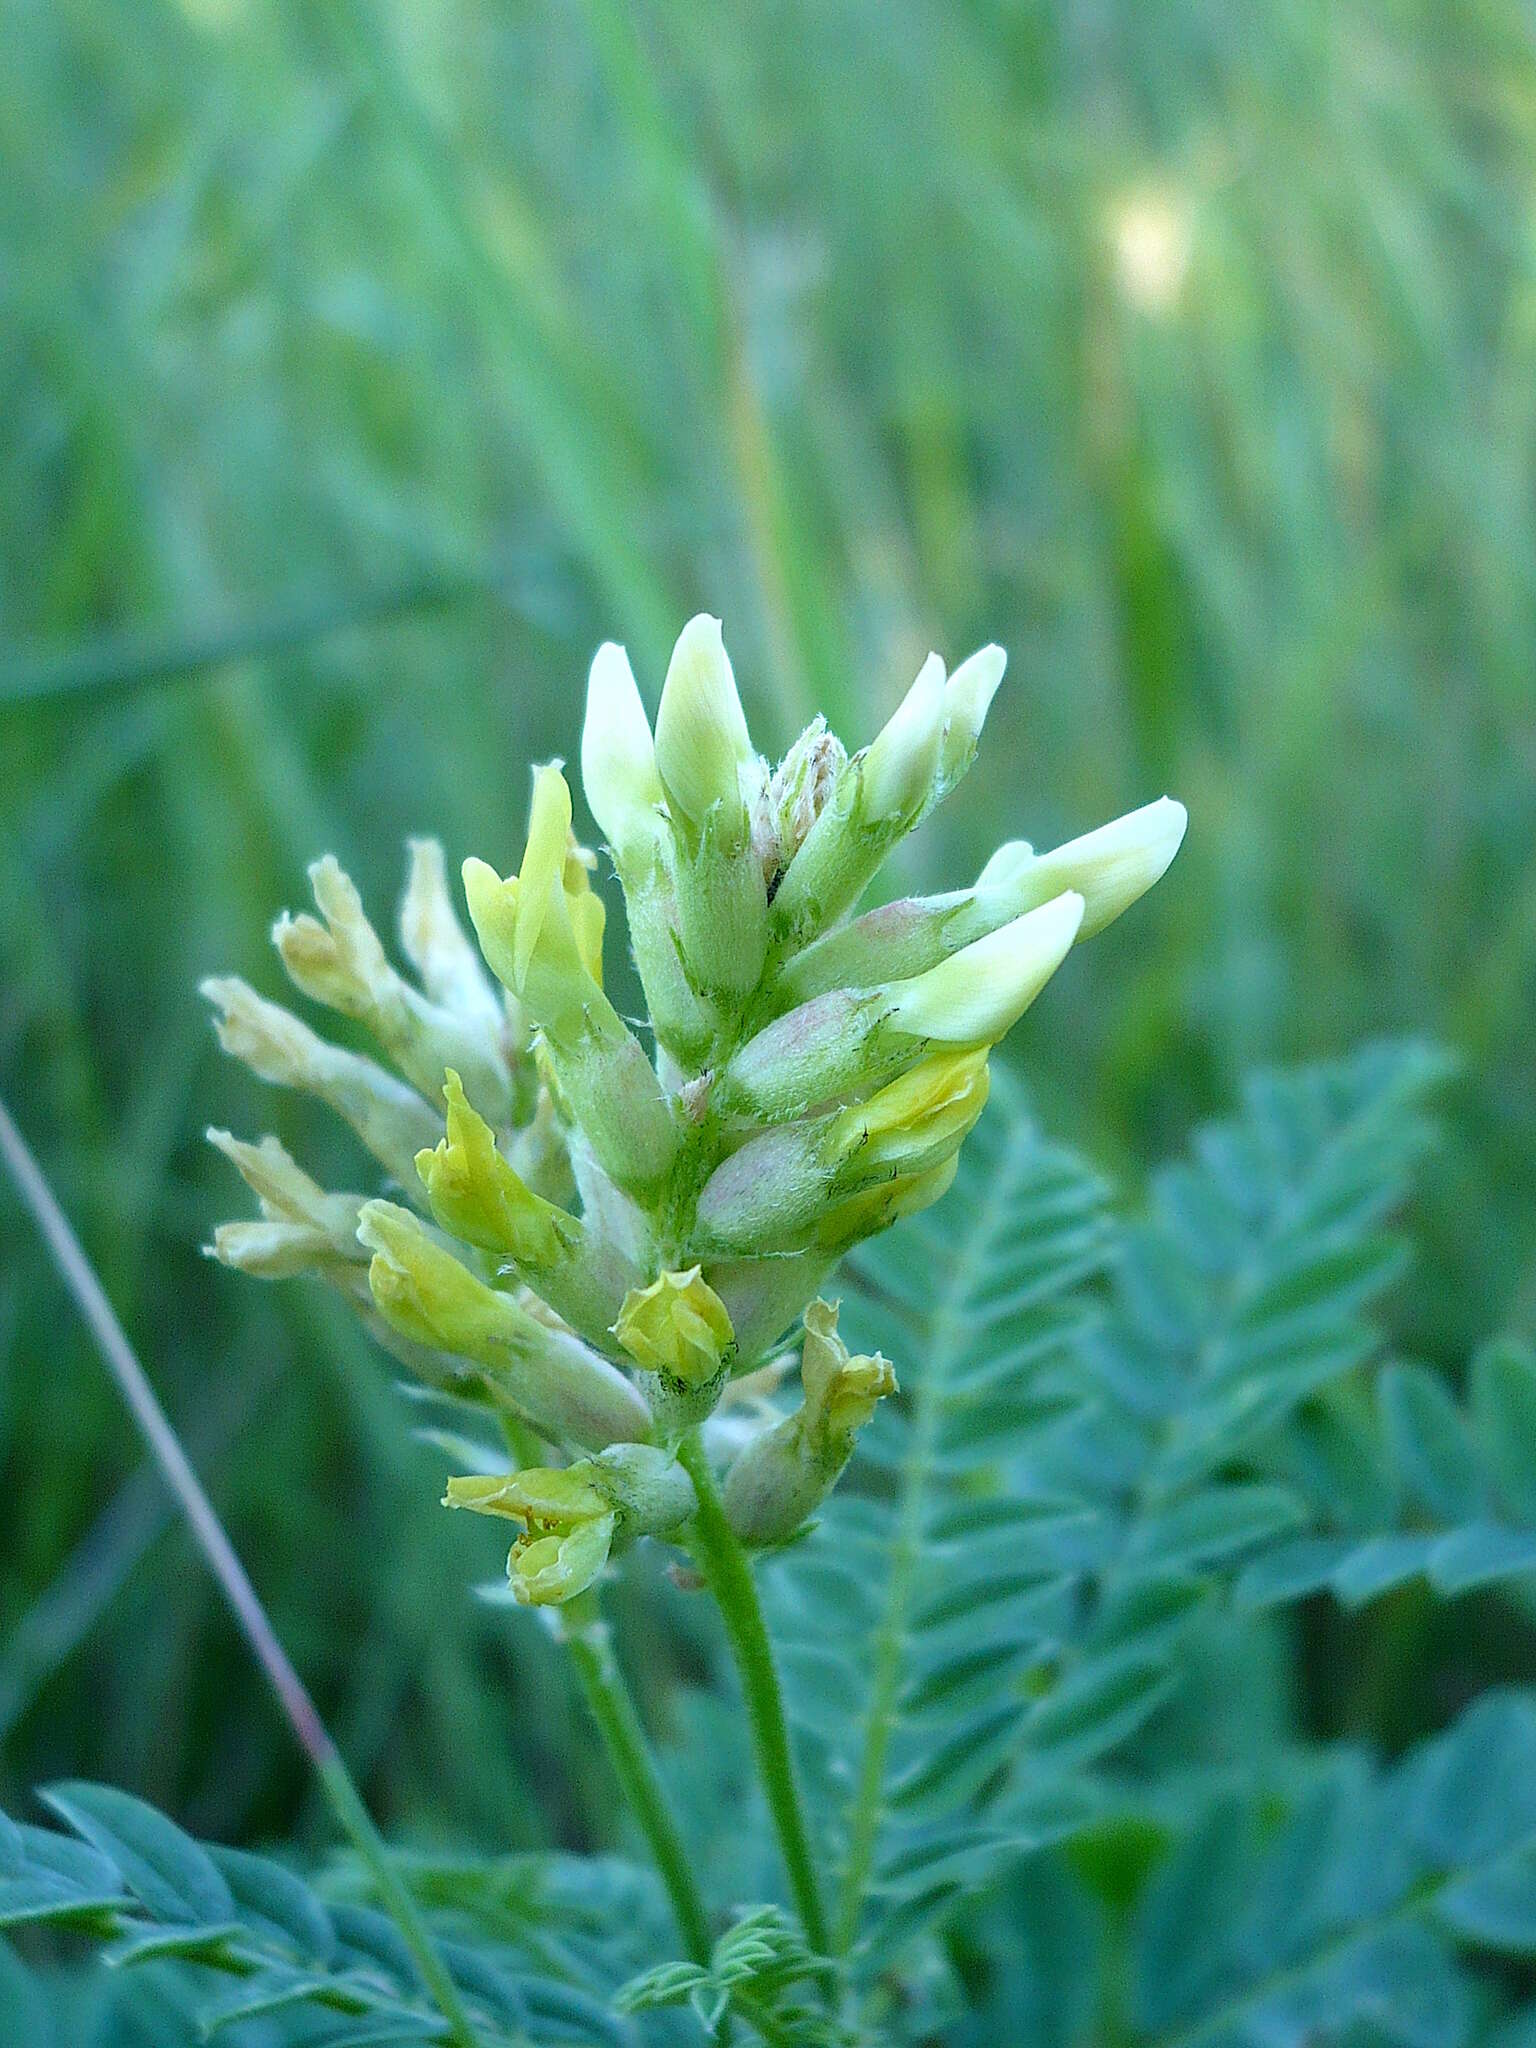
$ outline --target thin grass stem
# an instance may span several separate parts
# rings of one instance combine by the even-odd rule
[[[394,1866],[341,1755],[283,1647],[238,1556],[159,1401],[79,1241],[4,1102],[0,1100],[0,1153],[152,1456],[188,1524],[295,1737],[315,1769],[339,1823],[369,1873],[449,2030],[455,2048],[477,2048],[477,2037],[457,1989],[414,1902]]]

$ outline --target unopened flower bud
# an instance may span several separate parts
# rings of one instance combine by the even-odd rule
[[[858,1104],[752,1137],[717,1168],[699,1198],[696,1227],[703,1241],[714,1249],[737,1252],[799,1249],[816,1238],[818,1220],[863,1188],[921,1176],[955,1155],[988,1099],[987,1047],[934,1055]]]
[[[916,977],[877,989],[833,990],[809,1000],[768,1025],[735,1054],[718,1078],[715,1097],[722,1110],[779,1120],[800,1116],[840,1095],[890,1080],[914,1064],[929,1043],[966,1047],[996,1044],[1033,1000],[1070,948],[1081,917],[1082,898],[1069,892],[1042,908],[1016,919]]]
[[[494,1133],[468,1102],[457,1075],[451,1069],[446,1077],[447,1135],[433,1151],[420,1152],[415,1163],[437,1223],[460,1240],[513,1263],[524,1278],[536,1284],[554,1309],[588,1338],[602,1343],[636,1272],[618,1247],[589,1231],[587,1223],[533,1192],[499,1152]]]
[[[769,893],[775,891],[783,874],[832,797],[847,763],[846,751],[837,736],[828,730],[824,717],[818,714],[799,736],[765,787],[753,816],[753,843]]]
[[[944,734],[946,694],[944,664],[937,654],[930,653],[903,701],[860,760],[859,821],[868,828],[908,825],[922,808],[932,789]]]
[[[703,1278],[700,1266],[683,1271],[665,1271],[651,1285],[629,1291],[613,1329],[624,1350],[640,1365],[665,1380],[693,1389],[703,1388],[716,1379],[735,1351],[735,1334],[723,1302]]]
[[[438,1243],[411,1214],[386,1202],[369,1202],[360,1214],[359,1237],[374,1254],[368,1280],[375,1304],[391,1326],[413,1342],[451,1352],[474,1362],[541,1434],[594,1447],[622,1439],[641,1440],[650,1435],[651,1413],[633,1384],[572,1334],[539,1321],[506,1295],[486,1285]]]
[[[1000,646],[990,644],[969,657],[950,677],[945,689],[944,730],[934,801],[941,800],[962,778],[971,765],[990,705],[1006,669],[1006,654]]]
[[[663,828],[661,809],[663,794],[651,729],[626,650],[609,641],[600,647],[591,667],[581,748],[581,774],[587,802],[621,867],[655,843]]]
[[[656,723],[655,760],[670,808],[688,833],[696,836],[714,805],[723,805],[726,833],[741,830],[743,803],[741,777],[756,759],[718,619],[701,613],[686,624],[676,643],[665,680]]]
[[[837,989],[812,999],[766,1026],[735,1053],[714,1079],[712,1098],[715,1107],[726,1116],[752,1116],[773,1121],[798,1118],[841,1095],[899,1069],[900,1049],[887,1073],[871,1073],[872,1042],[891,1005],[885,991]]]
[[[1011,898],[989,899],[977,912],[978,888],[922,897],[907,897],[878,906],[850,922],[836,926],[788,959],[775,989],[776,1006],[783,1010],[835,989],[867,988],[919,974],[968,942],[1018,914]]]
[[[599,1160],[620,1186],[633,1190],[654,1187],[664,1176],[676,1151],[677,1133],[652,1066],[591,973],[572,922],[571,899],[580,902],[580,891],[568,889],[570,794],[557,767],[547,767],[537,777],[524,862],[518,877],[503,882],[484,861],[466,861],[464,879],[471,917],[489,964],[542,1028],[560,1083]]]
[[[821,811],[785,871],[772,906],[770,926],[783,951],[795,950],[844,913],[861,895],[894,844],[909,830],[930,800],[935,784],[944,730],[944,666],[938,655],[930,655],[894,715],[869,747],[846,763]]]
[[[432,1001],[456,1013],[493,1036],[503,1030],[503,1006],[485,973],[479,957],[459,919],[449,892],[443,848],[435,838],[416,838],[408,841],[409,870],[399,909],[399,932],[402,949]]]
[[[1075,890],[1086,899],[1080,938],[1095,936],[1161,879],[1181,846],[1187,823],[1187,809],[1178,801],[1165,797],[1033,859],[1027,871],[1027,884],[1038,902],[1061,890]]]
[[[671,845],[664,839],[645,852],[631,856],[620,868],[633,954],[658,1043],[686,1068],[695,1071],[703,1064],[720,1028],[720,1016],[694,986],[684,962],[680,937],[681,919]]]
[[[679,938],[692,985],[717,1012],[731,1013],[752,993],[761,977],[768,944],[768,904],[762,865],[745,825],[745,812],[731,815],[723,804],[708,812],[691,849],[676,862],[675,879]]]
[[[1067,892],[978,940],[916,978],[893,986],[890,1022],[898,1031],[952,1045],[995,1044],[1033,1001],[1070,949],[1082,921],[1083,898]]]
[[[787,961],[777,986],[778,1007],[785,1008],[835,988],[855,988],[918,975],[974,941],[1072,889],[1086,900],[1078,940],[1097,935],[1161,877],[1179,849],[1186,817],[1183,805],[1166,798],[1047,853],[1037,855],[1027,841],[1010,841],[996,850],[970,890],[896,900],[824,934]]]
[[[364,1144],[394,1176],[407,1186],[413,1184],[415,1152],[436,1142],[443,1123],[415,1091],[366,1057],[327,1044],[291,1013],[257,995],[242,979],[215,977],[201,983],[201,992],[216,1008],[215,1029],[222,1047],[268,1082],[294,1087],[319,1096],[351,1125]]]
[[[354,884],[332,856],[325,856],[308,870],[323,922],[308,914],[280,916],[272,937],[291,979],[307,996],[365,1023],[401,1069],[431,1101],[436,1098],[448,1063],[468,1073],[478,1096],[501,1115],[510,1104],[510,1079],[495,1029],[432,1002],[407,984],[389,963]]]
[[[686,625],[674,650],[658,712],[655,753],[675,829],[676,855],[672,873],[680,943],[692,986],[706,1002],[730,1010],[750,993],[760,977],[767,946],[767,893],[761,862],[753,848],[750,821],[760,801],[765,770],[753,749],[718,621],[703,614]]]
[[[797,1412],[761,1434],[742,1452],[727,1476],[723,1496],[726,1515],[740,1539],[755,1546],[779,1544],[793,1536],[833,1486],[850,1457],[857,1432],[870,1420],[879,1401],[897,1391],[895,1373],[881,1354],[851,1356],[837,1332],[837,1309],[819,1300],[807,1307],[801,1366],[802,1404]]]
[[[302,1226],[323,1238],[331,1257],[356,1264],[364,1257],[356,1239],[356,1225],[362,1198],[354,1194],[327,1192],[301,1169],[276,1137],[268,1134],[255,1144],[235,1139],[230,1132],[212,1127],[205,1133],[209,1142],[234,1164],[259,1201],[264,1217]]]
[[[747,1254],[756,1250],[775,1253],[794,1248],[831,1195],[838,1156],[833,1127],[838,1119],[834,1113],[767,1130],[749,1139],[716,1168],[698,1198],[695,1227],[698,1242],[713,1252]]]

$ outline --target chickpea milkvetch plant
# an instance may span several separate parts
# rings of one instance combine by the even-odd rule
[[[487,974],[454,912],[438,845],[415,841],[398,928],[416,983],[396,972],[349,879],[330,856],[310,870],[318,916],[280,917],[273,942],[300,992],[367,1027],[395,1070],[336,1047],[237,979],[207,981],[222,1045],[266,1080],[315,1093],[348,1121],[404,1199],[322,1191],[270,1136],[256,1145],[211,1132],[259,1198],[261,1219],[222,1225],[210,1249],[228,1264],[268,1278],[316,1273],[341,1290],[392,1354],[426,1383],[495,1414],[523,1464],[449,1478],[445,1503],[514,1522],[508,1577],[518,1602],[567,1609],[566,1632],[594,1688],[612,1687],[613,1666],[596,1648],[591,1592],[613,1555],[649,1535],[689,1553],[718,1601],[741,1671],[758,1759],[805,1937],[821,1953],[830,1938],[748,1555],[787,1544],[807,1526],[897,1375],[883,1354],[850,1352],[823,1288],[849,1248],[940,1199],[988,1095],[988,1056],[1081,937],[1099,931],[1163,874],[1184,836],[1184,808],[1168,798],[1045,855],[1020,840],[1000,847],[971,888],[853,914],[888,854],[966,775],[1005,665],[1002,649],[987,646],[951,673],[931,655],[885,729],[852,756],[818,717],[773,770],[752,745],[718,620],[701,614],[678,637],[652,729],[625,650],[607,643],[592,662],[581,754],[583,787],[620,881],[655,1054],[603,991],[604,910],[558,763],[536,770],[526,848],[515,876],[469,859],[463,889]],[[674,1840],[658,1845],[685,1937],[699,1950],[704,1920]],[[785,1412],[775,1398],[798,1352],[799,1400]]]
[[[528,1465],[450,1479],[445,1502],[520,1524],[507,1567],[518,1600],[560,1606],[588,1592],[615,1551],[651,1535],[698,1553],[739,1634],[737,1547],[765,1549],[793,1539],[835,1482],[876,1405],[898,1386],[884,1356],[850,1354],[822,1288],[847,1249],[942,1196],[988,1094],[988,1056],[1082,935],[1099,930],[1162,874],[1183,838],[1184,809],[1167,799],[1050,854],[1006,844],[967,891],[901,901],[849,918],[889,851],[958,784],[971,763],[1005,657],[989,646],[949,675],[933,655],[875,742],[851,758],[818,718],[773,771],[752,746],[718,621],[700,615],[679,636],[652,730],[624,650],[608,643],[593,661],[582,745],[583,784],[622,887],[655,1056],[603,991],[604,913],[558,763],[537,770],[524,861],[509,879],[476,858],[464,863],[464,896],[494,988],[454,913],[437,845],[415,843],[399,929],[419,987],[394,970],[350,880],[329,856],[310,871],[319,915],[281,916],[273,942],[299,990],[367,1026],[398,1072],[331,1045],[237,979],[206,982],[223,1045],[265,1079],[315,1093],[347,1119],[405,1199],[322,1192],[270,1136],[256,1145],[211,1132],[260,1199],[261,1220],[222,1225],[211,1248],[226,1263],[266,1277],[316,1272],[344,1291],[393,1354],[425,1380],[494,1411]],[[775,1421],[770,1398],[798,1348],[800,1404]]]
[[[322,1189],[276,1141],[210,1133],[256,1194],[260,1215],[216,1231],[215,1256],[258,1277],[312,1276],[339,1292],[411,1378],[433,1443],[456,1450],[445,1503],[510,1523],[509,1597],[540,1612],[565,1646],[655,1871],[615,1858],[369,1859],[308,1885],[284,1865],[199,1844],[122,1792],[69,1784],[44,1794],[74,1837],[0,1818],[0,1928],[55,1922],[111,1937],[113,1957],[235,1983],[190,2005],[203,2032],[244,2043],[644,2043],[1125,2042],[1133,2048],[1303,2048],[1333,2037],[1425,2048],[1523,2047],[1531,2019],[1502,1960],[1536,1953],[1536,1709],[1523,1693],[1489,1693],[1387,1771],[1359,1753],[1293,1740],[1244,1675],[1273,1654],[1266,1617],[1308,1597],[1355,1609],[1418,1579],[1443,1596],[1526,1581],[1536,1565],[1536,1359],[1512,1342],[1477,1357],[1460,1400],[1421,1365],[1383,1358],[1375,1308],[1404,1262],[1386,1223],[1426,1146],[1439,1057],[1410,1044],[1251,1084],[1240,1111],[1155,1180],[1146,1217],[1117,1221],[1094,1174],[1039,1134],[989,1055],[1079,939],[1102,929],[1165,872],[1186,822],[1168,798],[1044,855],[1011,842],[966,890],[858,908],[886,855],[964,776],[1004,665],[989,647],[950,674],[932,657],[882,733],[852,757],[818,719],[771,772],[752,747],[716,620],[696,618],[679,637],[652,728],[623,650],[606,645],[592,664],[581,775],[622,887],[652,1047],[603,992],[604,912],[559,766],[540,768],[519,872],[465,863],[466,935],[435,842],[414,843],[398,930],[414,979],[399,974],[337,863],[314,865],[315,914],[279,918],[274,941],[300,992],[366,1027],[391,1064],[338,1047],[237,980],[207,983],[222,1043],[266,1080],[316,1094],[349,1123],[387,1178],[388,1196]],[[733,1656],[762,1809],[720,1811],[736,1718],[705,1703],[692,1774],[655,1760],[600,1614],[605,1577],[643,1539],[669,1547],[679,1593],[708,1589]]]

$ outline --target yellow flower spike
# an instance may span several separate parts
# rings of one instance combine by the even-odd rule
[[[552,908],[563,906],[563,883],[570,836],[572,798],[559,767],[551,763],[536,772],[526,847],[519,875],[513,939],[514,984],[520,992]]]
[[[621,1345],[640,1366],[696,1389],[715,1379],[735,1345],[735,1334],[725,1304],[703,1278],[698,1265],[682,1272],[664,1272],[650,1286],[628,1292],[613,1330]]]
[[[742,810],[741,773],[755,758],[731,663],[724,647],[720,620],[702,613],[689,621],[678,638],[669,664],[656,719],[654,759],[673,813],[695,835],[717,801],[734,815]]]
[[[743,1450],[727,1476],[723,1496],[726,1514],[737,1534],[754,1546],[782,1543],[794,1534],[831,1489],[851,1455],[857,1433],[869,1422],[879,1401],[899,1391],[892,1366],[881,1354],[851,1356],[837,1329],[837,1306],[818,1299],[805,1308],[801,1368],[802,1402],[798,1411],[761,1433]]]
[[[515,1600],[524,1605],[557,1605],[573,1599],[592,1585],[608,1560],[616,1522],[616,1516],[611,1512],[578,1524],[568,1532],[524,1538],[515,1543],[508,1555],[508,1577]]]
[[[583,886],[573,890],[568,881],[565,888],[565,905],[580,961],[599,989],[603,986],[603,942],[606,923],[606,908],[601,898],[591,888],[585,869],[578,867]]]
[[[458,917],[448,887],[443,847],[435,838],[418,838],[408,841],[409,866],[406,886],[400,901],[398,921],[401,947],[430,999],[496,1033],[502,1029],[501,1004]]]
[[[568,1330],[541,1323],[507,1295],[481,1282],[410,1213],[388,1202],[374,1201],[364,1205],[358,1224],[359,1239],[374,1253],[368,1274],[370,1292],[381,1317],[395,1332],[417,1344],[470,1359],[544,1436],[592,1447],[647,1438],[654,1423],[650,1408],[631,1381]]]
[[[574,1219],[533,1193],[500,1154],[491,1128],[467,1100],[458,1072],[448,1069],[444,1084],[448,1133],[435,1149],[419,1152],[415,1164],[437,1223],[445,1230],[469,1244],[536,1269],[555,1264],[581,1234]]]
[[[893,1169],[906,1175],[934,1162],[932,1157],[958,1147],[983,1110],[989,1093],[988,1047],[982,1046],[931,1056],[862,1103],[838,1114],[835,1139],[852,1167],[866,1171]]]
[[[530,1468],[502,1475],[474,1475],[449,1479],[443,1505],[512,1518],[537,1527],[554,1529],[574,1526],[577,1521],[607,1513],[612,1505],[608,1497],[585,1477],[586,1462],[563,1468]]]
[[[510,878],[473,859],[462,869],[470,919],[460,926],[436,841],[413,843],[397,973],[347,876],[329,858],[312,869],[318,915],[282,920],[278,945],[302,988],[367,1023],[405,1080],[334,1046],[236,981],[209,983],[225,1045],[266,1076],[330,1100],[435,1220],[318,1188],[275,1146],[225,1147],[258,1194],[261,1216],[219,1230],[214,1253],[255,1273],[319,1272],[404,1365],[549,1443],[549,1466],[451,1481],[447,1503],[518,1525],[509,1570],[519,1600],[557,1602],[591,1584],[609,1556],[642,1535],[688,1536],[699,1500],[675,1447],[707,1425],[709,1456],[726,1473],[727,1513],[748,1542],[783,1542],[804,1524],[896,1379],[883,1357],[849,1355],[830,1307],[811,1301],[849,1245],[940,1198],[988,1095],[988,1055],[1073,945],[1122,911],[1167,868],[1185,828],[1182,808],[1165,799],[1040,856],[1021,839],[1000,848],[970,887],[855,911],[882,862],[967,770],[1006,664],[1000,648],[984,647],[951,673],[932,655],[872,743],[852,756],[816,717],[774,771],[754,751],[718,620],[701,614],[677,638],[653,728],[624,650],[609,642],[592,661],[581,747],[585,802],[616,868],[647,1015],[626,1021],[602,987],[605,916],[592,855],[572,836],[573,792],[557,762],[536,770],[522,860]],[[798,1412],[767,1417],[762,1402],[714,1423],[731,1374],[758,1366],[799,1315],[804,1320]]]

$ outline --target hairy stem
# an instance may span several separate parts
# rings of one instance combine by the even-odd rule
[[[681,1837],[669,1806],[631,1696],[617,1667],[605,1624],[596,1621],[571,1627],[565,1638],[590,1710],[602,1736],[617,1779],[649,1847],[671,1905],[688,1958],[702,1965],[709,1961],[711,1946],[707,1917]]]
[[[239,1558],[158,1399],[84,1251],[16,1124],[0,1101],[0,1153],[96,1343],[167,1486],[181,1510],[295,1736],[315,1770],[338,1821],[373,1880],[379,1896],[411,1954],[429,1994],[448,2023],[455,2048],[476,2048],[477,2037],[456,1987],[409,1892],[399,1876],[342,1757],[282,1645]]]
[[[698,1501],[694,1540],[698,1561],[720,1610],[744,1692],[757,1764],[780,1846],[792,1896],[811,1948],[824,1955],[828,1944],[827,1924],[790,1746],[779,1681],[750,1564],[728,1521],[698,1436],[695,1432],[679,1446],[678,1457],[693,1479]]]

